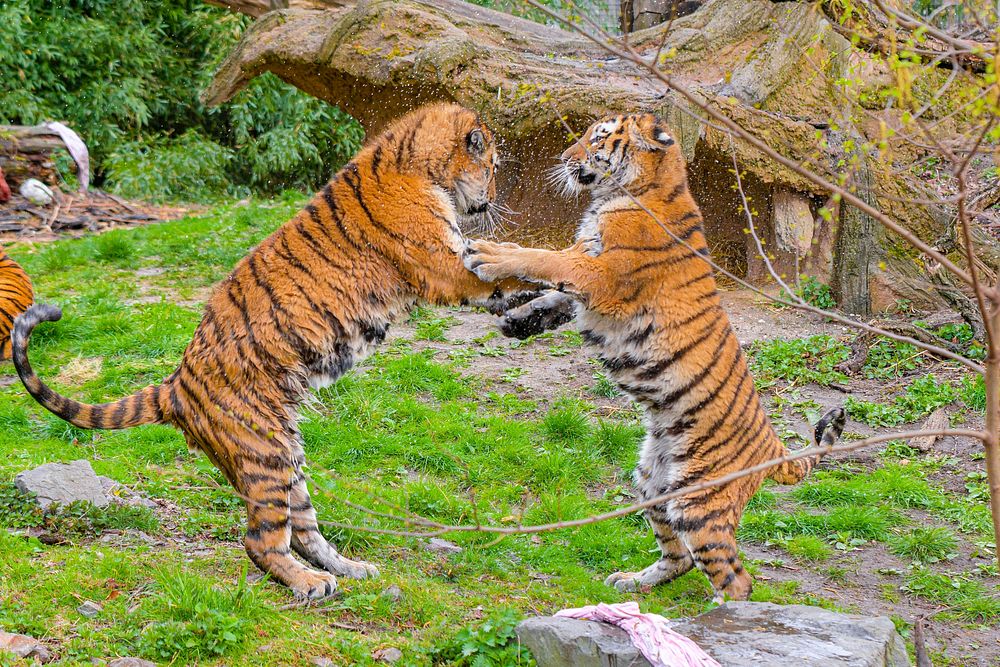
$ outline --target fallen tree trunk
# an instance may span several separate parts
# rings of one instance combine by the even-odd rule
[[[701,121],[701,111],[579,35],[455,0],[348,1],[332,0],[290,0],[290,7],[263,14],[223,63],[202,98],[209,105],[218,104],[235,96],[252,78],[268,70],[310,94],[337,105],[360,120],[369,133],[377,133],[387,122],[420,104],[440,100],[455,101],[476,109],[497,133],[508,160],[499,173],[501,194],[519,216],[518,241],[557,244],[567,241],[581,207],[560,197],[546,182],[545,171],[565,147],[568,126],[579,132],[601,114],[640,111],[658,112],[672,126],[689,161],[692,190],[703,209],[710,245],[716,260],[734,272],[754,278],[767,275],[743,231],[746,226],[731,172],[734,158],[745,173],[742,185],[754,202],[762,234],[770,247],[776,247],[772,200],[775,191],[796,191],[816,213],[827,194],[805,179]],[[709,0],[693,14],[629,35],[630,44],[651,58],[662,52],[671,75],[710,104],[796,161],[819,154],[830,165],[840,157],[825,146],[840,146],[845,138],[830,129],[832,83],[866,56],[852,47],[814,6],[795,2]],[[927,290],[911,288],[920,276],[915,262],[865,238],[838,240],[836,223],[817,219],[811,241],[814,257],[800,258],[778,247],[773,262],[780,272],[794,272],[799,260],[824,282],[844,273],[835,263],[851,260],[853,280],[843,282],[841,299],[878,310],[903,297],[917,304],[928,302]],[[867,200],[889,210],[926,241],[940,237],[942,226],[923,206],[898,203],[909,192],[904,183],[872,169]],[[253,15],[271,4],[266,0],[211,1]]]

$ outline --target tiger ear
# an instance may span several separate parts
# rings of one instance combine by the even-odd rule
[[[486,147],[486,139],[484,133],[478,128],[473,130],[467,135],[466,142],[468,152],[473,156],[478,158],[484,154]]]
[[[643,147],[647,150],[653,151],[664,150],[675,143],[675,141],[665,123],[658,118],[654,118],[648,129],[642,132]]]

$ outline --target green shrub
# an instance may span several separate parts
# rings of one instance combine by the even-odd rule
[[[135,529],[150,533],[158,528],[158,520],[149,508],[113,503],[103,508],[84,502],[76,502],[61,506],[51,505],[44,511],[38,506],[31,495],[21,493],[13,484],[0,484],[0,528],[19,528],[40,527],[56,536],[69,540],[98,535],[107,530]]]
[[[916,421],[926,416],[936,409],[954,402],[959,394],[951,384],[946,381],[938,382],[932,373],[914,380],[906,389],[904,393],[898,396],[889,404],[871,402],[848,397],[845,402],[845,407],[849,416],[872,427],[895,426]]]
[[[158,200],[177,198],[192,200],[205,200],[226,191],[230,183],[228,168],[234,157],[234,152],[207,138],[198,130],[190,129],[177,138],[159,137],[119,143],[104,163],[108,185],[125,196]]]
[[[826,284],[811,276],[802,276],[797,287],[794,291],[795,296],[799,297],[808,304],[820,309],[829,310],[835,308],[837,304],[833,296],[831,288]],[[787,292],[783,292],[782,298],[788,298]]]
[[[849,354],[847,346],[828,335],[818,335],[807,338],[787,340],[755,341],[750,348],[751,366],[758,387],[770,386],[775,380],[780,379],[797,384],[814,383],[825,385],[848,382],[849,378],[834,369],[837,364],[847,359]]]
[[[197,99],[212,73],[252,19],[189,0],[146,2],[139,0],[79,0],[63,4],[40,0],[11,0],[0,5],[0,108],[0,123],[30,125],[54,119],[64,121],[81,135],[90,150],[94,186],[112,186],[124,194],[158,199],[205,198],[248,188],[271,193],[288,188],[317,188],[359,148],[363,133],[359,125],[343,112],[267,74],[251,81],[231,102],[207,110]]]
[[[456,667],[532,667],[536,664],[527,648],[520,644],[514,630],[519,621],[518,613],[509,609],[501,609],[496,611],[479,626],[463,628],[449,643],[431,652],[434,665],[448,665]]]

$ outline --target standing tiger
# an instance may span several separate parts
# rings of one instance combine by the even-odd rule
[[[721,306],[707,252],[700,212],[688,189],[683,156],[665,126],[652,114],[609,117],[596,123],[562,155],[561,173],[568,193],[590,190],[593,200],[578,228],[576,246],[557,252],[479,241],[471,242],[465,264],[485,281],[515,277],[559,289],[543,297],[556,304],[562,291],[580,301],[578,319],[581,332],[620,387],[644,407],[647,432],[634,478],[643,501],[787,454],[761,404],[738,341]],[[616,572],[605,582],[625,592],[668,582],[697,566],[710,580],[717,599],[747,600],[752,583],[740,560],[734,534],[746,505],[766,476],[786,485],[800,481],[813,467],[817,459],[802,459],[649,507],[646,514],[663,556],[639,573]],[[815,426],[815,443],[831,446],[843,429],[844,411],[834,408]]]
[[[29,308],[34,300],[32,283],[25,271],[0,246],[0,361],[5,361],[11,359],[11,343],[10,336],[15,318]]]
[[[495,194],[496,150],[492,135],[473,112],[457,105],[432,105],[406,115],[368,145],[323,188],[305,208],[251,251],[215,289],[178,369],[162,383],[110,404],[88,405],[56,394],[33,373],[26,352],[29,336],[38,322],[59,320],[62,312],[54,306],[35,305],[16,322],[13,336],[15,365],[26,388],[45,408],[81,428],[118,429],[153,423],[171,424],[182,431],[189,446],[205,453],[247,502],[246,552],[258,567],[302,597],[319,598],[334,593],[337,575],[356,579],[378,576],[374,565],[345,558],[320,535],[303,472],[304,454],[295,414],[309,387],[326,386],[370,353],[384,338],[390,323],[421,300],[441,304],[491,300],[497,290],[465,269],[460,256],[466,243],[461,228],[488,221]],[[308,568],[292,556],[292,550],[318,569]]]

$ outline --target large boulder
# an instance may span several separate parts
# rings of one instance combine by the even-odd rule
[[[815,607],[799,605],[782,606],[769,603],[730,602],[695,618],[678,621],[672,628],[690,637],[725,667],[891,667],[909,667],[910,663],[904,644],[890,619],[838,613]],[[608,624],[558,617],[536,617],[525,620],[517,628],[518,637],[532,652],[541,667],[648,667],[649,663],[632,645],[625,632]]]

